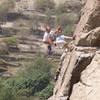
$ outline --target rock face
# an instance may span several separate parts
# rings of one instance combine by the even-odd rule
[[[78,39],[74,42],[76,42],[76,45],[81,46],[95,46],[100,47],[100,27],[97,27],[97,28],[89,32],[84,34],[84,33],[79,36],[81,37],[77,38]]]
[[[62,62],[62,66],[60,66],[60,70],[56,84],[54,89],[53,96],[48,100],[99,100],[100,98],[100,91],[99,93],[100,87],[100,74],[99,76],[100,70],[99,66],[100,64],[100,22],[100,0],[85,0],[84,2],[85,6],[83,10],[82,11],[82,15],[78,25],[77,26],[75,33],[76,37],[75,38],[74,45],[75,43],[74,49],[67,52],[64,58],[65,58]]]
[[[100,66],[99,68],[100,64],[100,52],[96,53],[96,54],[89,66],[87,66],[87,67],[82,73],[81,78],[81,82],[80,82],[75,85],[74,86],[72,94],[70,98],[70,100],[99,100],[100,98]]]
[[[96,46],[100,47],[100,22],[99,24],[100,20],[100,0],[88,0],[84,1],[86,2],[85,6],[82,10],[82,14],[78,25],[77,26],[76,30],[75,31],[75,36],[76,36],[75,38],[76,42],[75,40],[76,45],[81,46]]]
[[[96,49],[97,48],[86,48],[88,47],[84,48],[79,47],[77,48],[76,48],[72,51],[71,52],[67,52],[66,56],[63,62],[63,66],[61,66],[61,70],[56,84],[54,91],[54,95],[51,100],[67,100],[70,96],[72,92],[73,86],[75,84],[80,81],[81,72],[89,65],[91,61],[94,56]]]
[[[100,0],[87,0],[85,5],[83,9],[82,8],[81,16],[80,20],[77,26],[75,33],[78,34],[82,32],[86,32],[85,33],[90,31],[94,29],[95,29],[95,28],[100,26],[100,21],[99,23],[100,19]]]

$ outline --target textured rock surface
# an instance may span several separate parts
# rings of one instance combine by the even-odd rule
[[[93,59],[91,63],[82,73],[81,78],[81,82],[78,83],[74,86],[72,94],[70,98],[70,100],[99,100],[100,98],[100,53],[97,53]]]
[[[76,43],[76,45],[81,46],[95,46],[100,47],[100,27],[97,27],[97,28],[87,33],[81,35],[80,38],[77,38]]]
[[[85,5],[83,9],[82,8],[82,12],[80,20],[76,28],[75,33],[75,37],[76,35],[75,39],[76,45],[81,46],[100,46],[100,0],[85,0],[85,1],[83,0],[83,1]]]
[[[54,90],[54,94],[52,98],[50,99],[53,100],[67,100],[67,97],[69,97],[72,91],[73,85],[74,84],[75,84],[80,80],[80,76],[81,72],[85,69],[87,65],[89,65],[94,55],[96,49],[94,48],[83,48],[79,47],[75,49],[71,52],[68,52],[63,62],[63,64],[61,69],[60,74],[58,79]]]
[[[81,17],[81,18],[78,25],[77,26],[75,33],[78,34],[82,33],[80,32],[86,32],[84,33],[91,31],[91,30],[96,28],[96,27],[100,26],[100,21],[99,23],[100,19],[100,0],[87,0],[86,4],[82,10]]]
[[[99,69],[100,63],[100,0],[82,0],[85,6],[82,11],[82,15],[78,25],[77,26],[75,33],[75,42],[77,46],[74,46],[74,49],[71,51],[67,52],[67,53],[61,67],[60,73],[57,81],[56,84],[53,95],[49,100],[99,100],[100,98],[100,76],[100,67]],[[80,46],[82,47],[79,47]]]

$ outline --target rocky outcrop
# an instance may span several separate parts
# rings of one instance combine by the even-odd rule
[[[81,18],[80,19],[79,24],[78,24],[76,29],[75,32],[75,44],[79,46],[95,46],[100,47],[100,22],[99,24],[100,18],[100,0],[91,0],[93,1],[89,0],[85,0],[85,6],[82,10]]]
[[[100,87],[100,77],[99,73],[100,73],[99,69],[100,59],[100,20],[100,0],[83,0],[85,5],[84,9],[82,11],[82,15],[78,25],[77,26],[75,33],[75,39],[74,43],[73,50],[69,50],[65,55],[64,53],[64,58],[59,69],[60,69],[59,76],[58,74],[58,79],[55,86],[53,96],[48,100],[99,100],[100,98],[100,91],[99,93]]]
[[[100,27],[97,27],[97,28],[89,32],[84,34],[84,33],[79,36],[81,37],[77,38],[78,39],[74,42],[76,42],[76,45],[81,46],[92,46],[96,47],[94,46],[100,47]]]
[[[95,29],[95,28],[100,26],[100,21],[99,23],[100,19],[100,0],[86,0],[86,3],[84,7],[81,12],[81,17],[79,22],[75,31],[76,34],[81,34],[82,32],[86,32],[85,33],[90,31],[94,29]]]
[[[80,81],[81,72],[89,65],[91,61],[95,54],[96,48],[86,48],[88,47],[84,48],[78,47],[78,48],[76,47],[75,49],[70,52],[67,52],[66,56],[61,67],[61,69],[56,85],[54,90],[54,94],[52,98],[49,100],[67,100],[70,96],[72,92],[73,86],[75,84]]]
[[[72,94],[70,98],[70,100],[99,100],[100,98],[100,66],[99,68],[100,64],[100,51],[98,52],[97,52],[95,56],[89,66],[87,66],[87,67],[82,73],[81,78],[81,82],[80,82],[75,85],[74,86]]]
[[[80,20],[75,31],[75,44],[79,46],[95,46],[100,47],[100,22],[99,24],[100,20],[100,0],[85,0],[85,4],[84,2],[85,5],[83,9],[82,8],[82,12]]]

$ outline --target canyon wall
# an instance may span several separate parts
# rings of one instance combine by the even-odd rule
[[[100,62],[100,0],[86,0],[84,3],[84,7],[82,10],[82,12],[80,20],[75,31],[75,40],[73,40],[73,49],[71,49],[66,52],[65,53],[63,57],[62,56],[63,60],[61,62],[59,69],[58,79],[57,79],[53,94],[54,95],[47,100],[99,100],[100,98],[100,91],[99,93],[100,87],[100,74],[99,76],[100,70],[100,66],[99,68]]]

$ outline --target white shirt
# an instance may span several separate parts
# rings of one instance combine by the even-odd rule
[[[65,38],[65,36],[63,35],[61,35],[56,38],[56,43],[58,47],[59,48],[63,48],[66,43]]]
[[[48,41],[49,37],[49,33],[45,32],[43,38],[43,42]]]
[[[56,38],[56,42],[65,41],[65,36],[63,35],[61,35]]]

